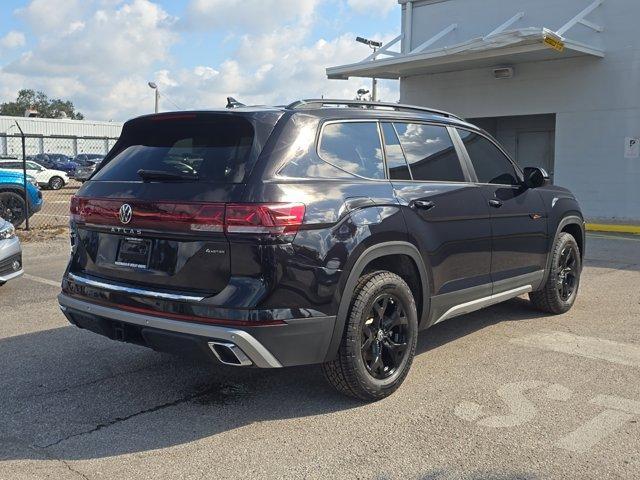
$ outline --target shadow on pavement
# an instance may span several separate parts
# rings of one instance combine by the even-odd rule
[[[360,407],[360,402],[341,396],[326,385],[317,366],[274,370],[240,369],[204,364],[160,354],[140,347],[117,343],[71,326],[0,339],[0,460],[31,458],[40,459],[49,455],[70,460],[109,457],[127,453],[142,452],[184,444],[257,422],[314,416]],[[418,354],[428,355],[430,350],[504,320],[529,320],[543,316],[523,300],[518,299],[469,315],[451,320],[420,334]]]

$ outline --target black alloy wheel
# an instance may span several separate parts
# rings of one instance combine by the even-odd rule
[[[551,266],[545,282],[537,291],[533,291],[529,295],[531,301],[536,308],[545,312],[556,314],[561,314],[569,311],[575,302],[577,296],[582,268],[580,249],[574,237],[566,232],[561,232],[556,239],[551,254]]]
[[[418,332],[417,310],[413,292],[404,280],[392,272],[380,270],[364,274],[359,280],[353,291],[343,336],[336,358],[323,364],[322,369],[325,377],[332,386],[342,393],[366,401],[375,401],[386,397],[398,389],[408,374],[415,354]]]
[[[401,364],[408,352],[409,328],[408,319],[400,301],[392,294],[384,293],[375,300],[370,310],[368,319],[363,323],[362,332],[362,343],[361,352],[363,360],[368,372],[376,379],[385,379],[393,375]]]
[[[558,264],[557,275],[557,286],[560,297],[564,302],[568,301],[575,291],[577,283],[577,279],[578,275],[577,268],[578,263],[577,258],[577,252],[570,246],[566,246],[561,252]]]

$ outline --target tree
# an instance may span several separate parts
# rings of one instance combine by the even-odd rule
[[[80,120],[84,119],[83,114],[75,111],[75,107],[71,101],[66,101],[59,99],[49,99],[45,93],[28,89],[21,89],[18,93],[16,101],[11,102],[7,102],[0,104],[0,115],[9,116],[23,116],[27,109],[36,109],[39,117],[48,118],[67,118]]]

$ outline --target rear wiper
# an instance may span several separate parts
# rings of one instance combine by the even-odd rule
[[[151,170],[141,169],[136,172],[145,182],[152,181],[197,181],[199,178],[197,174],[184,173],[178,172],[170,172],[159,170]]]

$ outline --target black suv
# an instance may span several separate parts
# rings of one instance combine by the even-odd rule
[[[320,363],[328,380],[341,392],[366,400],[382,399],[398,388],[408,373],[415,353],[418,331],[450,318],[527,293],[535,307],[557,315],[570,309],[577,295],[585,240],[583,218],[575,197],[565,189],[549,185],[545,172],[537,168],[520,169],[488,134],[452,114],[413,106],[336,100],[305,100],[283,107],[243,107],[226,110],[165,113],[128,120],[117,143],[71,202],[72,256],[65,274],[58,303],[71,323],[116,340],[131,342],[163,351],[202,354],[228,365],[273,368]]]

